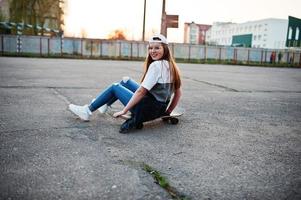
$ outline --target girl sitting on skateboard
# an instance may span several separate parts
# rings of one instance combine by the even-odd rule
[[[140,85],[128,77],[124,77],[122,81],[113,84],[106,89],[89,105],[80,106],[71,104],[69,106],[69,110],[85,121],[89,121],[89,118],[95,110],[99,109],[103,113],[107,110],[108,106],[112,105],[118,98],[125,107],[122,110],[113,114],[114,117],[118,117],[126,114],[129,110],[131,113],[131,118],[127,120],[122,124],[119,133],[126,133],[135,128],[142,128],[144,122],[152,120],[170,114],[177,105],[181,96],[181,82],[180,73],[168,46],[167,39],[161,34],[150,37],[148,48],[148,55],[145,61],[145,70],[141,80],[141,85]]]

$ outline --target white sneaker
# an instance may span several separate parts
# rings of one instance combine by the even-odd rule
[[[109,105],[105,104],[104,105],[98,108],[97,110],[102,114],[106,113],[107,109],[108,111],[108,106]],[[95,100],[95,97],[91,102],[92,104]]]
[[[89,121],[90,114],[91,116],[92,114],[93,113],[89,110],[88,105],[80,106],[72,104],[69,105],[69,110],[76,115],[81,119],[85,121]]]

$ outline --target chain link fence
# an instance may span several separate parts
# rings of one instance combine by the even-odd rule
[[[0,41],[1,53],[3,55],[24,55],[43,56],[82,57],[99,58],[122,59],[144,59],[147,54],[147,42],[116,40],[85,39],[79,38],[71,38],[49,37],[17,35],[0,35],[1,39]],[[176,43],[172,43],[169,45],[173,54],[176,59],[194,62],[208,62],[212,61],[216,62],[220,62],[252,64],[263,64],[267,63],[272,64],[286,64],[290,65],[301,66],[301,50],[277,49],[270,49],[226,47],[208,46]]]

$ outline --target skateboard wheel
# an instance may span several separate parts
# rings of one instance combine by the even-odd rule
[[[178,124],[179,120],[176,118],[171,118],[169,119],[171,124]]]
[[[136,126],[136,129],[142,129],[143,127],[143,123],[139,124]]]

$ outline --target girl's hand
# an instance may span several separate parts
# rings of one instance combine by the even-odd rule
[[[122,110],[122,111],[117,112],[113,114],[113,117],[117,118],[118,117],[122,115],[123,115],[127,114]]]

